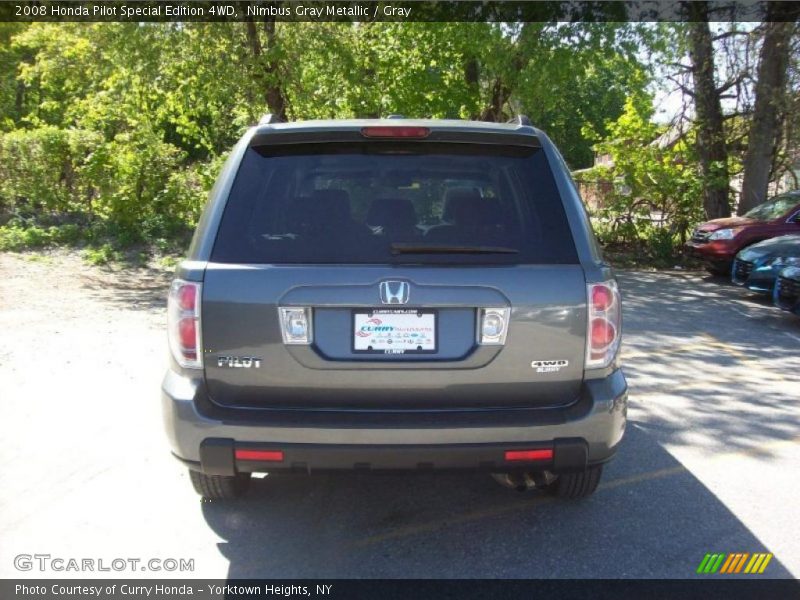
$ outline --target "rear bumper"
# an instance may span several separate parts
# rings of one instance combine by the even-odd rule
[[[627,406],[627,385],[620,369],[605,378],[585,381],[579,401],[567,407],[529,410],[520,409],[422,412],[310,411],[239,411],[234,415],[213,414],[205,400],[201,379],[193,379],[169,370],[161,387],[165,425],[174,455],[193,469],[212,474],[232,474],[238,471],[255,471],[353,469],[480,469],[504,471],[527,467],[563,472],[606,461],[612,458],[625,429]],[[506,461],[506,450],[552,449],[552,458],[525,461]],[[283,455],[281,461],[237,460],[234,452],[242,449],[281,451]]]

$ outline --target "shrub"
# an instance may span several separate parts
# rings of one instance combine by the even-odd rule
[[[59,226],[42,227],[36,226],[24,227],[13,223],[0,227],[0,251],[10,250],[14,251],[41,248],[57,244],[74,244],[82,238],[82,229],[75,224],[67,224]]]
[[[86,204],[91,202],[92,190],[83,177],[84,166],[92,153],[102,142],[102,135],[95,132],[73,129],[60,129],[49,125],[30,130],[17,130],[0,134],[0,201],[6,213],[39,214],[46,212],[64,213],[87,210]]]
[[[98,149],[88,162],[86,172],[91,184],[98,192],[97,212],[115,226],[119,234],[124,234],[124,242],[135,242],[144,240],[142,225],[160,213],[157,200],[172,174],[177,171],[183,158],[182,152],[174,146],[163,142],[152,130],[143,129],[119,134],[115,138]]]
[[[136,128],[119,133],[107,142],[99,132],[43,126],[36,129],[0,133],[0,226],[0,249],[24,249],[85,240],[94,245],[110,242],[119,248],[158,240],[158,251],[163,254],[182,251],[189,242],[192,229],[198,220],[208,193],[225,157],[220,156],[208,161],[185,165],[186,153],[164,141],[162,134],[145,124]]]
[[[95,248],[88,248],[83,251],[83,258],[90,264],[99,266],[114,262],[119,262],[124,260],[124,254],[109,244],[104,244]]]

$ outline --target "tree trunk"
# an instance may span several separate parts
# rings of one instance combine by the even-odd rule
[[[758,74],[755,90],[754,112],[750,127],[747,149],[744,157],[742,190],[737,214],[743,214],[766,199],[771,172],[779,141],[782,124],[786,114],[783,104],[786,98],[787,72],[792,34],[795,24],[791,21],[798,16],[798,9],[792,3],[770,2],[767,9],[764,39],[759,59]]]
[[[690,53],[692,68],[697,134],[697,146],[704,185],[704,206],[706,217],[710,219],[730,216],[730,205],[728,195],[729,181],[728,156],[724,133],[720,95],[715,83],[715,69],[712,39],[708,19],[708,8],[706,3],[693,3],[688,6],[692,21],[688,24],[690,32]]]
[[[255,77],[262,90],[263,97],[271,113],[282,120],[286,120],[286,111],[287,105],[286,96],[280,82],[277,64],[269,58],[270,50],[274,49],[277,42],[275,32],[275,19],[268,17],[264,19],[263,26],[266,36],[266,48],[263,47],[254,20],[250,17],[245,20],[246,33],[248,44],[257,69]]]
[[[286,120],[286,110],[287,104],[285,92],[281,84],[281,80],[279,67],[274,60],[270,59],[265,65],[266,77],[267,83],[265,91],[265,97],[272,114],[276,115],[282,120]],[[269,18],[264,20],[263,27],[266,34],[266,49],[268,53],[274,50],[277,44],[276,33],[276,23],[274,18]]]
[[[481,113],[479,120],[493,122],[502,122],[506,120],[506,116],[504,110],[505,105],[511,93],[511,89],[498,78],[495,81],[492,87],[492,94],[488,105]]]

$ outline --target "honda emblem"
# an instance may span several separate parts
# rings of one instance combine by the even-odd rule
[[[409,300],[410,287],[407,282],[399,281],[383,281],[379,285],[381,302],[384,304],[406,304]]]

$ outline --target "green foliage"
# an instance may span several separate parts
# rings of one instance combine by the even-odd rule
[[[73,224],[65,224],[60,226],[40,227],[36,225],[25,227],[14,223],[0,227],[0,251],[8,250],[15,251],[40,248],[61,244],[73,244],[80,240],[82,233],[80,228]]]
[[[520,26],[518,38],[512,51],[517,53],[515,64],[503,67],[514,71],[505,76],[514,78],[515,97],[512,102],[517,104],[519,112],[525,113],[556,142],[570,167],[574,169],[592,166],[593,157],[592,143],[609,135],[607,125],[621,116],[627,98],[640,94],[650,81],[650,74],[638,57],[647,42],[640,25],[612,23],[560,23],[556,26],[545,23],[527,23]]]
[[[686,240],[689,228],[702,218],[702,179],[686,133],[659,126],[650,121],[652,104],[646,95],[627,99],[623,114],[614,122],[608,124],[608,139],[596,145],[598,153],[610,157],[610,166],[599,166],[580,174],[584,181],[604,181],[612,183],[610,193],[605,195],[603,204],[594,215],[599,230],[598,237],[606,244],[644,245],[655,258],[664,259],[674,254],[677,247]]]
[[[48,212],[59,212],[64,213],[79,210],[88,190],[83,178],[86,165],[90,159],[92,151],[102,140],[102,136],[95,132],[72,129],[58,129],[52,125],[30,130],[21,129],[0,134],[0,206],[8,210],[13,207],[26,207]]]
[[[126,231],[135,232],[149,219],[156,215],[165,215],[159,206],[160,196],[170,178],[170,174],[178,168],[182,158],[180,150],[162,141],[156,133],[146,128],[118,134],[109,142],[100,147],[92,158],[92,180],[102,201],[100,214]]]
[[[186,244],[226,153],[243,130],[272,108],[276,90],[291,119],[369,117],[398,113],[413,117],[465,118],[503,120],[524,111],[556,141],[571,167],[590,166],[593,155],[592,144],[611,135],[610,127],[623,113],[626,98],[637,97],[651,77],[642,62],[642,49],[664,41],[651,30],[631,23],[275,23],[256,22],[249,30],[246,23],[53,23],[0,24],[0,215],[7,247],[57,244],[47,232],[66,223],[79,225],[82,241],[101,248],[91,252],[111,256],[101,245],[112,239],[117,246],[146,243],[165,254]]]
[[[83,251],[82,255],[85,261],[92,265],[99,266],[115,262],[121,262],[125,259],[125,255],[120,251],[116,249],[110,244],[104,244],[95,248],[88,248]]]

